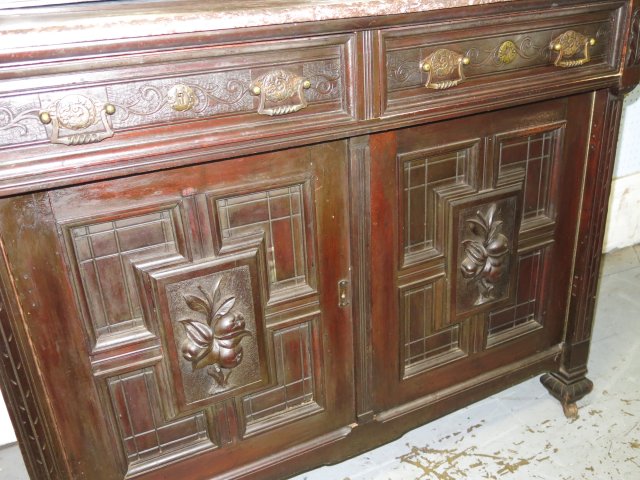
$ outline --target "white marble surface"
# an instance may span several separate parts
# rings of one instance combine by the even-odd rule
[[[18,49],[36,45],[48,45],[74,43],[80,41],[121,38],[123,25],[133,23],[136,28],[127,30],[127,35],[135,37],[215,30],[224,30],[265,25],[276,25],[325,20],[352,18],[377,15],[390,15],[511,1],[516,0],[240,0],[218,1],[212,0],[166,1],[126,1],[115,4],[90,4],[83,6],[67,6],[68,11],[63,17],[52,8],[43,8],[29,14],[18,11],[5,11],[0,17],[0,40],[3,49]],[[33,15],[38,15],[38,31],[33,31]]]

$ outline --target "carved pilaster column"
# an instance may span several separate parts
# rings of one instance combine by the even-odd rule
[[[54,448],[52,435],[54,429],[48,421],[44,411],[42,392],[37,387],[31,374],[33,366],[28,360],[31,356],[24,352],[24,338],[18,331],[20,327],[18,323],[22,321],[20,308],[16,302],[10,273],[5,260],[3,243],[0,238],[0,386],[5,400],[9,408],[9,412],[30,477],[41,480],[51,480],[62,479],[59,463],[64,462],[55,456],[55,452],[60,452],[61,448]]]
[[[357,413],[359,420],[365,422],[372,419],[371,392],[372,377],[371,316],[370,289],[369,281],[370,275],[370,264],[369,260],[370,252],[370,163],[369,136],[353,138],[350,142],[350,199],[352,215],[351,220],[353,297],[353,313],[356,332],[356,348]]]
[[[621,92],[627,93],[633,89],[640,81],[640,0],[633,0],[630,5],[629,15],[627,25],[627,34],[626,41],[623,46],[622,55],[622,63],[623,75],[621,78]]]
[[[541,381],[554,397],[561,401],[566,415],[572,417],[577,417],[577,409],[575,403],[591,391],[594,384],[586,377],[588,356],[592,330],[595,300],[597,290],[600,264],[612,174],[622,106],[622,98],[609,91],[595,92],[595,97],[587,162],[584,181],[581,215],[576,246],[574,254],[575,259],[567,326],[564,339],[565,343],[559,371],[542,376]]]

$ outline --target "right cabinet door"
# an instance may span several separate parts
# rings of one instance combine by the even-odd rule
[[[561,342],[569,292],[584,171],[592,96],[583,95],[373,135],[371,142],[371,273],[373,372],[376,386],[373,390],[374,410],[380,411],[473,379],[481,374],[503,367],[519,368],[534,355]]]

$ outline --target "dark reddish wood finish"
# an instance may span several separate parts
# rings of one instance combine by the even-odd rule
[[[0,380],[31,478],[87,480],[186,478],[274,479],[340,460],[400,436],[408,430],[536,374],[571,415],[576,401],[591,390],[586,374],[602,238],[623,94],[640,81],[638,1],[527,0],[415,13],[129,38],[135,23],[119,18],[123,38],[3,48],[0,58]],[[589,62],[579,65],[584,49],[567,56],[575,67],[559,68],[552,40],[571,30],[595,41]],[[92,5],[46,7],[28,30],[40,40],[51,23],[82,20]],[[438,48],[470,59],[463,69],[435,63]],[[425,61],[447,79],[435,90]],[[166,13],[180,3],[167,0],[152,7]],[[15,28],[16,11],[9,13],[7,31]]]

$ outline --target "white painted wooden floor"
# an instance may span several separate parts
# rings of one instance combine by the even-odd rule
[[[598,300],[589,376],[595,383],[594,391],[579,403],[580,417],[572,422],[566,419],[558,402],[551,398],[536,378],[530,380],[410,432],[400,439],[377,449],[337,465],[322,468],[297,476],[293,480],[475,480],[496,479],[519,480],[640,480],[640,245],[609,254],[605,258]],[[26,480],[27,476],[17,446],[0,450],[0,480]]]

